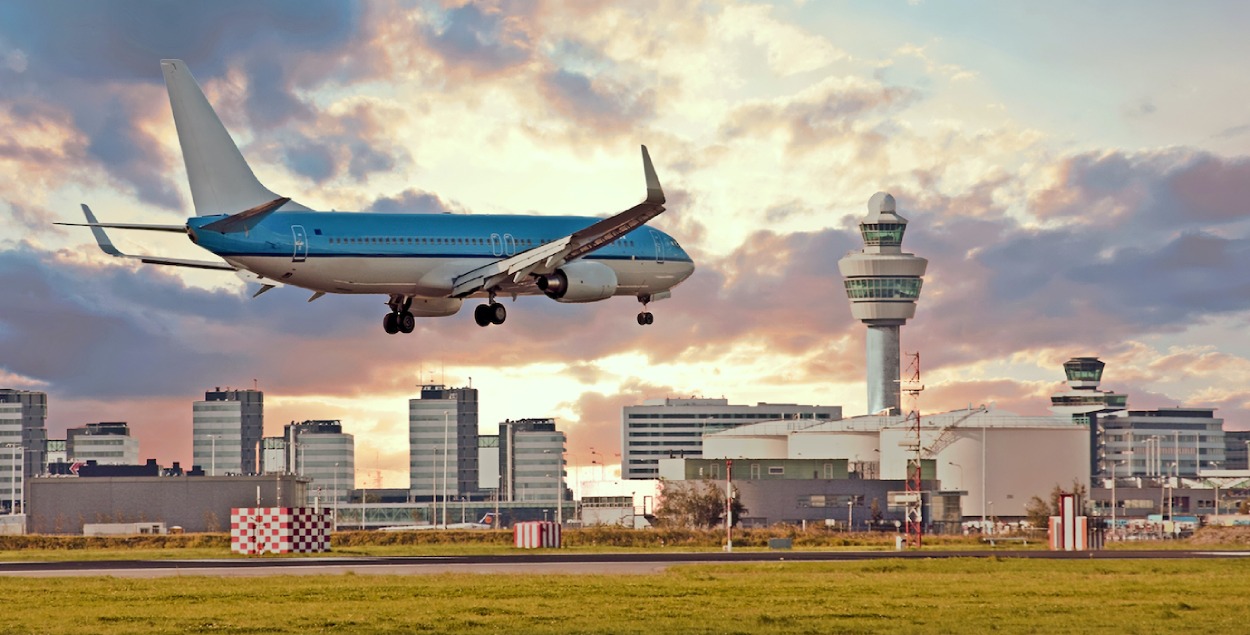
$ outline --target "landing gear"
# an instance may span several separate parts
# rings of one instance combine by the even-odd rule
[[[650,294],[639,294],[638,299],[642,305],[643,309],[637,316],[637,323],[641,326],[651,325],[654,321],[654,317],[652,313],[648,312],[646,308],[651,299]]]
[[[409,310],[412,302],[412,297],[397,296],[392,296],[388,304],[391,308],[391,312],[384,316],[383,325],[385,332],[389,334],[404,333],[412,333],[415,329],[415,318]]]
[[[507,312],[504,305],[492,301],[490,303],[478,305],[475,309],[474,315],[475,321],[479,326],[484,327],[493,324],[498,325],[502,324],[506,320]]]

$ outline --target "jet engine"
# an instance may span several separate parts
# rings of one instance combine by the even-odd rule
[[[563,266],[550,274],[537,276],[536,284],[547,296],[559,302],[568,303],[582,303],[603,300],[613,296],[617,288],[618,282],[615,271],[602,263],[592,261],[578,260]]]

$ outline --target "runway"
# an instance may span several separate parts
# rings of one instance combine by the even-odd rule
[[[506,555],[394,557],[274,557],[206,559],[202,560],[140,560],[32,562],[0,562],[0,575],[24,577],[65,577],[98,576],[147,578],[174,576],[207,576],[340,575],[348,573],[375,575],[415,575],[449,573],[506,574],[648,574],[685,564],[719,564],[785,562],[842,562],[893,559],[1018,558],[1085,560],[1250,558],[1250,551],[1182,551],[1178,550],[1054,552],[1048,551],[996,551],[978,550],[902,552],[876,551],[762,551],[723,553],[562,553],[551,551]]]

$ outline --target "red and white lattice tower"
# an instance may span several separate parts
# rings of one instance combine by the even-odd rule
[[[921,432],[919,406],[919,394],[924,388],[920,380],[920,360],[918,352],[908,355],[910,361],[901,384],[901,389],[907,396],[908,413],[905,420],[907,435],[904,441],[908,456],[905,491],[906,495],[906,503],[905,528],[908,548],[918,548],[922,547],[923,523],[921,475]]]

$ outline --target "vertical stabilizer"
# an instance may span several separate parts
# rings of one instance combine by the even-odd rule
[[[183,61],[179,60],[162,60],[161,64],[191,189],[196,215],[232,214],[270,202],[281,197],[266,188],[259,182]],[[308,209],[292,201],[282,206],[283,210],[305,210]]]

